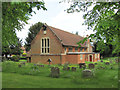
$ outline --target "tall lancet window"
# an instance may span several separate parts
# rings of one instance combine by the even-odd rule
[[[41,53],[44,54],[48,54],[50,50],[50,41],[48,37],[44,37],[46,38],[42,38],[41,41]]]

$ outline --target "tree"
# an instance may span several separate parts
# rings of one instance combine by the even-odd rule
[[[46,4],[42,1],[38,1],[40,2],[3,2],[2,5],[2,47],[3,51],[6,51],[7,48],[5,47],[8,47],[12,45],[16,46],[17,45],[17,41],[16,30],[21,30],[26,23],[27,25],[27,21],[30,19],[29,16],[32,16],[32,12],[36,13],[35,12],[34,10],[33,12],[33,8],[35,8],[36,6],[37,10],[43,9],[44,10],[48,10],[46,9],[44,4]]]
[[[26,40],[25,45],[26,51],[29,51],[31,48],[31,43],[32,41],[40,30],[43,25],[43,23],[39,22],[35,24],[30,27],[29,30],[28,37],[24,40]]]
[[[104,51],[103,44],[109,45],[113,45],[115,47],[113,51],[113,53],[115,53],[119,54],[120,50],[120,37],[119,39],[120,33],[120,19],[117,18],[120,18],[120,1],[118,2],[93,2],[95,3],[91,2],[75,2],[71,4],[70,8],[67,9],[67,10],[68,13],[72,13],[77,11],[78,12],[83,11],[87,13],[83,15],[83,17],[85,20],[84,25],[88,25],[88,30],[91,29],[92,29],[96,32],[95,34],[91,34],[89,38],[91,37],[92,38],[96,38],[96,40],[100,43],[97,45],[99,48],[99,50]],[[87,9],[91,7],[92,6],[94,7],[90,10]],[[100,46],[101,45],[103,46]]]
[[[78,31],[77,30],[76,35],[78,35]]]
[[[22,45],[22,40],[19,40],[19,38],[17,38],[17,44],[15,45],[13,44],[8,47],[4,47],[3,51],[2,49],[2,54],[3,56],[4,54],[7,59],[7,55],[12,55],[10,54],[19,55],[21,54],[21,49],[20,49]]]

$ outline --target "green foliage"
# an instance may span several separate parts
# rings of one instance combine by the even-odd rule
[[[34,10],[32,9],[36,7],[38,11],[39,10],[41,9],[46,10],[44,3],[45,4],[43,1],[38,1],[40,2],[3,2],[2,5],[2,46],[3,52],[8,52],[9,50],[9,49],[5,47],[10,47],[8,46],[12,45],[16,46],[18,44],[17,42],[18,40],[16,34],[16,30],[21,30],[26,23],[27,25],[27,21],[30,19],[29,16],[32,16],[32,12],[36,13],[34,12],[36,11],[32,11]]]
[[[20,56],[18,55],[14,55],[10,58],[14,61],[19,61]]]
[[[26,62],[28,61],[23,59],[21,60],[20,58],[19,62]]]
[[[28,54],[26,53],[21,54],[25,56]]]
[[[7,59],[7,55],[9,54],[9,55],[13,54],[16,55],[20,55],[21,54],[21,50],[20,47],[21,49],[21,44],[22,44],[21,40],[18,39],[17,44],[15,45],[11,44],[13,45],[6,46],[2,46],[2,55],[5,55]]]
[[[40,30],[43,25],[43,23],[39,22],[35,24],[30,27],[29,30],[28,37],[26,39],[25,45],[26,51],[29,51],[31,48],[31,43],[32,41]]]
[[[120,19],[117,18],[120,18],[120,6],[119,4],[120,2],[80,2],[76,1],[72,3],[69,9],[67,9],[67,12],[70,13],[83,11],[86,13],[83,16],[84,20],[85,18],[85,23],[84,21],[83,25],[88,25],[88,29],[92,29],[96,32],[93,36],[89,36],[92,38],[96,38],[96,42],[100,41],[98,42],[101,43],[97,45],[99,50],[102,52],[104,51],[104,48],[100,48],[103,47],[99,45],[103,45],[103,40],[106,44],[110,45],[110,44],[114,46],[113,54],[114,53],[115,53],[119,54],[120,50],[120,41],[119,43],[120,39],[119,40],[120,32],[119,34],[120,30]],[[91,7],[92,8],[91,11],[89,8]],[[91,6],[93,6],[93,8],[92,7]]]

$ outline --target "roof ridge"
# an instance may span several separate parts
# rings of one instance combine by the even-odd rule
[[[48,25],[48,27],[52,27],[53,28],[61,30],[60,31],[68,33],[74,35],[84,38],[85,37],[83,37],[79,35],[74,34],[64,30],[51,26]]]

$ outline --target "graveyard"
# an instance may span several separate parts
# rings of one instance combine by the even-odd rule
[[[53,65],[38,63],[37,64],[24,62],[20,62],[6,61],[2,62],[2,88],[117,88],[118,86],[118,69],[120,69],[120,68],[118,65],[119,62],[120,64],[118,57],[113,57],[109,58],[106,58],[101,60],[97,62],[88,62],[77,64],[69,64],[68,62],[63,65],[57,64],[59,65]]]

